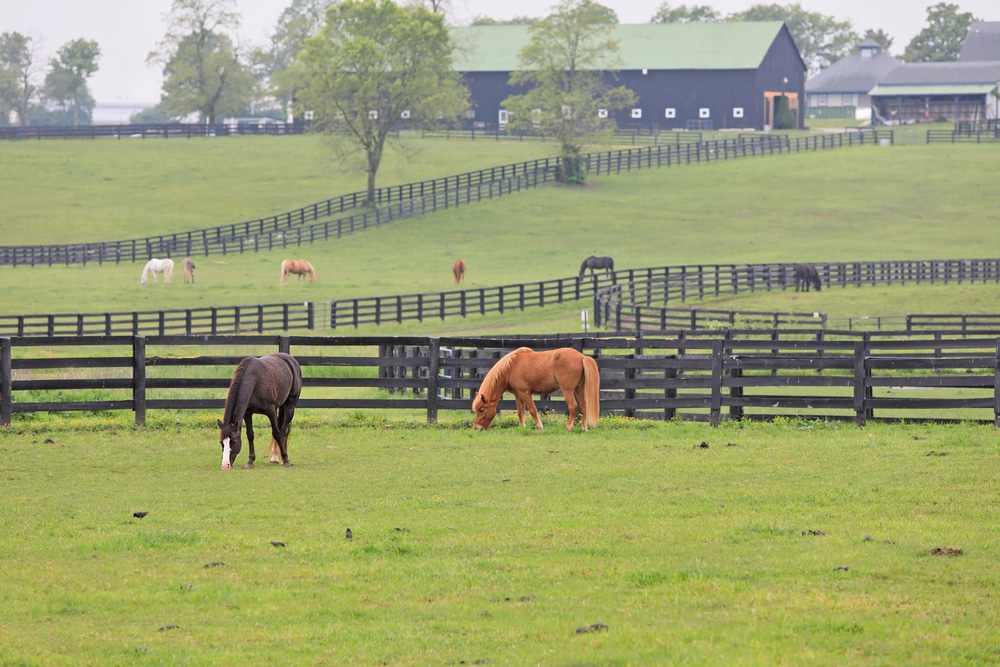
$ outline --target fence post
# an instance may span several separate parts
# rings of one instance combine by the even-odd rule
[[[865,401],[867,394],[865,364],[866,344],[865,340],[855,342],[854,361],[854,406],[856,422],[857,426],[865,426],[867,422],[868,411],[866,409]]]
[[[721,419],[723,372],[723,345],[724,341],[720,339],[712,340],[711,381],[710,418],[710,425],[714,427],[719,426]]]
[[[439,367],[440,369],[440,339],[436,337],[431,337],[428,342],[428,372],[427,395],[427,423],[436,423],[438,419]]]
[[[0,426],[9,426],[12,422],[12,350],[10,337],[2,337],[0,340]]]
[[[1000,427],[1000,338],[995,340],[996,354],[994,368],[994,423],[996,427]],[[9,377],[9,366],[10,362],[9,349],[9,339],[7,339],[7,365],[4,377]],[[9,380],[7,380],[8,384],[6,385],[9,389]],[[7,414],[9,421],[9,410]],[[9,398],[7,404],[9,406]]]
[[[135,416],[135,424],[139,426],[146,426],[146,345],[145,336],[133,336],[133,400]]]
[[[290,354],[290,336],[286,335],[280,335],[278,339],[278,352],[286,354]]]

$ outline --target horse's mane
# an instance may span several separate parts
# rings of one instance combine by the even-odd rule
[[[235,415],[239,401],[243,377],[250,362],[249,356],[241,361],[234,372],[229,389],[222,423],[229,424],[235,421]]]
[[[479,393],[484,395],[490,397],[500,394],[507,388],[508,380],[513,364],[517,361],[521,353],[525,351],[532,351],[528,348],[523,347],[515,350],[501,358],[490,370],[484,378],[480,388]]]

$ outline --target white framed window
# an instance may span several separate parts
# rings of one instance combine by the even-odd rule
[[[509,116],[508,115],[508,111],[505,109],[500,109],[498,115],[498,120],[499,124],[507,124]]]
[[[475,111],[473,110],[467,110],[465,113],[466,118],[469,119],[474,119],[475,117]]]
[[[710,108],[706,108],[702,107],[704,108],[699,108],[699,118],[704,119],[710,118]]]
[[[561,114],[564,119],[571,118],[572,114],[571,106],[566,105],[561,105]]]
[[[377,120],[378,118],[378,111],[376,110],[369,110],[368,114],[368,118],[371,120]]]
[[[849,93],[845,93],[847,94],[842,94],[841,101],[842,106],[854,106],[853,94]]]
[[[599,119],[604,119],[608,118],[608,110],[606,109],[600,108],[602,109],[598,109],[597,115]]]
[[[642,115],[642,111],[641,108],[635,108],[631,109],[631,118],[634,119],[641,119]]]
[[[817,94],[817,106],[823,107],[828,105],[828,98],[827,94]]]
[[[671,119],[676,118],[676,109],[674,108],[665,108],[665,118]]]
[[[314,110],[305,110],[304,115],[304,119],[307,120],[313,120],[314,118]]]
[[[733,110],[733,117],[736,118],[743,118],[744,116],[744,108],[742,107],[734,107]]]
[[[408,110],[403,110],[399,116],[403,119],[409,119],[410,117],[410,110],[406,109]]]

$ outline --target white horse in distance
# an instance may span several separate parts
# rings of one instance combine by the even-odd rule
[[[171,258],[157,259],[155,258],[148,261],[143,270],[141,278],[141,284],[145,285],[150,274],[152,275],[154,285],[157,282],[156,275],[158,273],[162,274],[162,281],[164,284],[172,282],[172,274],[174,267],[174,262]]]

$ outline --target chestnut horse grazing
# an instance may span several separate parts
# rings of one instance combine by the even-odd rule
[[[466,265],[465,260],[459,259],[454,262],[453,267],[453,273],[455,281],[455,284],[459,284],[464,277],[466,269]]]
[[[184,272],[184,283],[194,283],[195,272],[196,266],[191,257],[184,257],[182,264]]]
[[[600,376],[596,361],[571,348],[539,352],[523,346],[502,357],[486,375],[473,401],[472,409],[475,414],[473,429],[487,430],[497,412],[497,404],[505,392],[509,391],[515,395],[518,416],[521,426],[525,425],[524,410],[526,405],[537,428],[543,428],[531,393],[550,394],[561,389],[569,411],[566,429],[571,431],[579,408],[583,431],[598,423],[600,408]]]
[[[241,449],[241,432],[245,421],[249,451],[247,468],[253,468],[255,457],[252,414],[265,414],[270,421],[272,438],[270,449],[270,462],[290,466],[287,451],[291,423],[302,388],[302,378],[300,366],[294,357],[283,353],[276,353],[260,357],[247,357],[239,363],[232,378],[226,403],[223,419],[217,421],[220,431],[219,441],[222,446],[222,470],[230,470]]]
[[[290,259],[286,259],[282,262],[281,269],[281,285],[288,285],[289,274],[296,274],[299,281],[309,276],[311,284],[316,282],[316,276],[314,268],[307,260],[302,259],[296,260]]]
[[[174,266],[174,261],[169,258],[159,259],[153,258],[147,262],[143,270],[140,281],[142,285],[145,285],[150,274],[152,275],[153,283],[157,283],[156,274],[158,273],[162,274],[164,284],[172,282],[172,274]]]
[[[803,291],[809,292],[810,285],[815,286],[816,290],[820,291],[822,287],[822,283],[817,270],[813,264],[796,264],[794,268],[794,273],[795,291],[798,292],[801,284]]]

